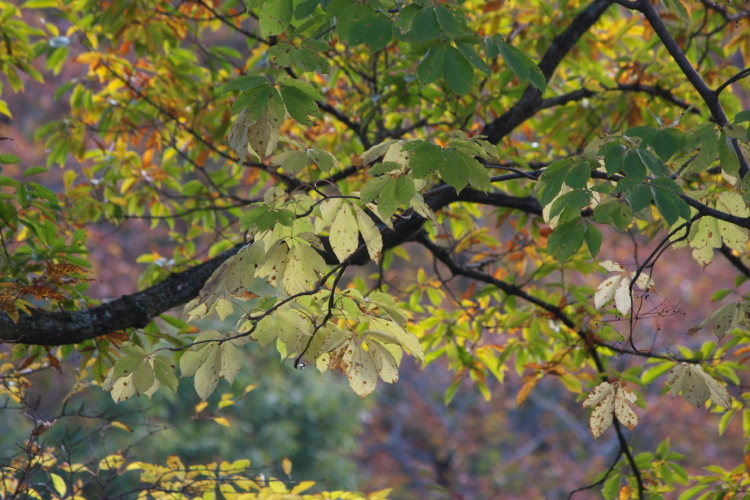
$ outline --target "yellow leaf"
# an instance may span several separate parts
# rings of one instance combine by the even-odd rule
[[[127,425],[121,422],[117,421],[112,421],[111,424],[114,427],[124,430],[128,432],[133,432],[132,428],[131,428]]]
[[[243,396],[247,394],[252,391],[258,387],[258,384],[249,384],[249,386],[248,384],[244,390],[243,395]]]
[[[522,406],[525,401],[529,396],[542,378],[541,374],[535,372],[535,374],[528,376],[524,378],[524,382],[517,396],[517,403],[519,407]]]
[[[208,402],[204,401],[200,403],[198,403],[195,407],[195,412],[198,413],[202,412],[209,404]]]
[[[231,428],[231,424],[227,418],[223,417],[213,417],[213,420],[223,426]]]
[[[283,470],[287,476],[291,477],[292,468],[292,464],[291,460],[286,457],[284,457],[281,464]]]
[[[106,457],[100,460],[99,465],[99,469],[103,471],[104,470],[117,469],[122,466],[125,462],[125,458],[119,454],[114,454]]]
[[[133,186],[138,180],[138,178],[134,177],[130,177],[126,179],[125,179],[122,184],[120,190],[121,194],[123,194],[133,187]]]
[[[54,486],[56,490],[61,497],[64,497],[67,491],[67,486],[63,478],[56,474],[50,473],[51,478]]]
[[[299,494],[309,489],[315,485],[316,483],[313,481],[302,481],[293,488],[291,492],[293,494]]]

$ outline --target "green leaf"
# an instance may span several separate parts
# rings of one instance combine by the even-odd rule
[[[657,134],[658,130],[653,127],[647,126],[637,126],[626,130],[623,135],[630,138],[641,138],[641,143],[638,147],[645,148],[651,144]]]
[[[615,199],[611,199],[597,205],[594,211],[593,220],[599,223],[612,225],[624,231],[629,227],[633,219],[633,211],[630,206]]]
[[[661,0],[667,10],[671,12],[676,13],[679,17],[682,22],[686,25],[690,22],[690,17],[689,13],[685,7],[680,0]]]
[[[249,91],[262,85],[266,85],[270,82],[265,76],[255,75],[244,75],[233,80],[221,87],[220,93],[224,94],[231,91],[235,91],[239,90],[245,92]]]
[[[442,148],[436,145],[426,141],[421,141],[408,146],[411,153],[409,160],[409,165],[413,172],[415,177],[419,179],[423,178],[437,170],[438,166],[442,159]]]
[[[553,163],[545,170],[540,179],[542,182],[539,191],[539,200],[542,206],[546,206],[550,203],[557,197],[561,190],[568,172],[575,162],[574,158],[566,158]]]
[[[474,73],[471,63],[454,47],[448,46],[446,50],[444,73],[444,77],[449,88],[458,94],[464,96],[472,89]]]
[[[373,53],[384,49],[392,39],[392,30],[390,18],[382,14],[375,15],[377,16],[361,20],[355,23],[352,27],[350,33],[349,42],[354,45],[363,43],[369,47]]]
[[[587,224],[585,232],[584,237],[592,258],[596,258],[600,250],[601,246],[603,242],[603,236],[601,232],[595,225],[591,224]]]
[[[136,394],[140,395],[148,392],[154,384],[155,379],[154,372],[150,365],[146,360],[133,371],[132,381],[135,386]]]
[[[553,202],[550,211],[550,217],[553,218],[560,214],[564,209],[568,208],[574,211],[579,211],[590,204],[592,196],[590,191],[586,189],[576,189],[560,196]]]
[[[612,473],[605,483],[602,490],[602,494],[606,500],[614,500],[619,493],[622,480],[622,476],[617,473]]]
[[[667,161],[677,152],[685,146],[686,140],[684,132],[677,128],[674,127],[660,130],[655,134],[651,144],[651,146],[656,153],[662,160]]]
[[[309,157],[309,158],[313,160],[319,167],[322,171],[326,172],[330,172],[334,167],[338,165],[338,161],[336,159],[332,154],[327,151],[319,149],[310,149],[306,151]]]
[[[719,146],[715,125],[710,123],[705,123],[690,130],[686,135],[686,142],[688,147],[698,151],[697,155],[690,165],[684,171],[684,173],[697,173],[707,169],[716,158],[718,154]]]
[[[469,177],[469,172],[465,165],[467,156],[454,149],[446,148],[442,150],[441,160],[438,163],[438,170],[441,176],[446,183],[452,186],[459,192],[468,185]]]
[[[377,199],[378,203],[378,211],[381,216],[385,218],[390,218],[397,210],[399,206],[399,203],[395,193],[396,182],[389,179],[389,182],[385,183],[381,189]]]
[[[529,66],[524,53],[515,47],[504,42],[502,42],[497,44],[499,52],[512,71],[525,83],[529,80],[530,72]]]
[[[294,16],[297,20],[301,20],[312,15],[319,4],[321,0],[304,0],[295,7],[294,12]]]
[[[285,151],[285,152],[275,155],[270,164],[282,168],[283,168],[285,173],[292,175],[297,174],[309,165],[310,159],[307,152],[303,151]]]
[[[124,356],[115,363],[112,376],[116,379],[132,374],[143,362],[146,356]]]
[[[340,39],[345,42],[349,42],[352,38],[356,40],[359,35],[354,28],[358,22],[375,16],[375,13],[370,6],[361,4],[354,3],[350,0],[342,3],[349,5],[336,14],[336,26]],[[329,15],[339,9],[332,4],[326,12]]]
[[[547,80],[540,67],[529,60],[529,79],[532,85],[538,89],[542,93],[546,92]]]
[[[591,176],[591,169],[589,163],[585,159],[577,162],[569,169],[567,174],[565,177],[565,183],[573,189],[580,189],[585,188]]]
[[[631,207],[634,212],[638,212],[650,205],[653,198],[651,191],[646,185],[641,184],[637,184],[625,192],[626,198]]]
[[[272,36],[280,34],[286,30],[289,26],[293,15],[293,0],[274,0],[266,2],[263,6],[259,19],[260,26],[264,36]]]
[[[719,147],[718,151],[719,159],[723,172],[733,177],[738,178],[739,176],[740,165],[738,156],[735,148],[731,141],[722,133],[719,140]]]
[[[436,81],[443,77],[444,73],[446,54],[446,47],[442,42],[431,46],[427,54],[417,68],[417,75],[422,85],[427,85]]]
[[[548,240],[548,251],[555,257],[558,262],[564,262],[577,252],[584,243],[585,229],[583,225],[577,219],[563,224],[559,225],[550,236]]]
[[[601,148],[600,153],[604,153],[604,158],[603,158],[606,170],[609,175],[614,175],[619,173],[622,169],[624,156],[627,149],[624,145],[611,142],[606,144]]]
[[[394,190],[396,198],[401,204],[408,205],[409,203],[416,193],[415,184],[411,175],[404,175],[399,177],[395,181],[395,185]]]
[[[26,170],[23,175],[26,177],[42,173],[46,173],[50,171],[46,168],[41,166],[36,166],[38,167],[32,167]]]
[[[61,498],[64,498],[67,492],[67,485],[64,479],[59,475],[54,473],[50,473],[50,478],[51,476],[53,486]]]
[[[318,115],[318,106],[314,99],[313,99],[304,92],[297,88],[292,86],[282,86],[280,90],[284,105],[289,115],[300,123],[306,125],[314,125],[314,123],[309,117]]]
[[[268,49],[268,55],[275,59],[272,63],[280,67],[289,67],[292,63],[292,56],[298,49],[287,43],[281,43]]]
[[[631,149],[626,152],[623,159],[623,171],[628,178],[629,179],[634,182],[640,182],[646,180],[647,176],[647,171],[646,167],[643,163],[640,156],[637,151]]]
[[[289,210],[284,209],[278,210],[274,210],[270,207],[266,205],[261,205],[250,209],[244,212],[240,218],[241,227],[243,231],[256,227],[261,231],[266,231],[274,228],[278,222],[285,226],[290,227],[296,218],[295,214]]]
[[[440,27],[434,9],[430,7],[426,7],[416,13],[412,21],[412,27],[411,32],[416,38],[419,43],[426,43],[440,37]]]
[[[467,155],[465,165],[467,166],[469,174],[469,183],[474,186],[486,192],[489,188],[491,184],[491,177],[487,168],[474,158]]]
[[[750,121],[750,110],[746,110],[740,112],[736,114],[734,119],[734,123],[742,123]]]
[[[442,35],[448,39],[452,40],[461,35],[463,30],[462,24],[460,21],[455,15],[453,11],[441,5],[435,8],[434,10],[440,29]]]
[[[299,49],[292,52],[292,59],[295,65],[304,72],[313,72],[317,70],[319,66],[316,58],[314,53],[306,49]]]
[[[644,149],[638,148],[636,150],[642,162],[653,175],[657,177],[669,177],[671,173],[666,165],[658,158]]]
[[[232,114],[236,114],[246,109],[248,110],[247,119],[254,122],[257,121],[267,108],[270,97],[271,85],[262,85],[240,95],[236,100],[231,109]]]
[[[651,187],[651,191],[656,205],[659,211],[669,225],[673,225],[680,218],[680,211],[677,204],[678,199],[675,194],[658,188]]]
[[[360,193],[360,198],[363,203],[370,203],[376,199],[385,185],[391,181],[391,177],[387,176],[383,176],[374,178],[367,182]]]
[[[457,41],[456,46],[463,56],[477,69],[483,72],[488,75],[491,75],[492,71],[491,69],[485,62],[476,52],[472,46],[463,42]]]
[[[22,160],[17,156],[12,154],[2,153],[4,154],[0,154],[0,164],[17,164],[22,163]]]
[[[388,173],[395,171],[399,171],[403,168],[400,164],[392,161],[386,161],[381,163],[377,163],[368,169],[368,174],[375,176],[376,175],[380,175]]]

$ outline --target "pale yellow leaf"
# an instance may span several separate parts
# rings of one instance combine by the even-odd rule
[[[694,366],[686,363],[681,363],[670,371],[667,383],[670,388],[670,393],[673,397],[682,390],[683,397],[690,403],[696,406],[700,407],[708,400],[711,395],[710,390],[702,376],[696,372]]]
[[[621,273],[625,271],[625,270],[620,264],[610,260],[606,260],[602,262],[601,261],[600,265],[610,272],[619,272]]]
[[[630,429],[633,430],[638,423],[639,418],[635,412],[629,407],[628,403],[634,403],[637,399],[636,394],[629,389],[620,385],[617,390],[614,413],[618,420],[624,425]]]
[[[132,381],[132,373],[124,377],[117,379],[112,386],[111,393],[113,400],[117,403],[124,401],[135,395],[136,391],[135,385]]]
[[[393,140],[388,140],[372,147],[363,153],[360,157],[362,164],[366,166],[375,161],[387,151],[393,143]]]
[[[243,357],[241,352],[230,340],[221,344],[221,369],[219,375],[220,378],[225,378],[231,384],[240,370],[243,362]]]
[[[594,298],[595,302],[595,307],[599,309],[613,298],[618,287],[623,278],[622,274],[608,278],[598,285]]]
[[[352,207],[357,218],[357,224],[368,250],[370,257],[375,263],[379,263],[382,253],[383,242],[381,234],[371,217],[369,217],[358,205],[353,205]]]
[[[234,307],[233,303],[229,300],[225,298],[221,298],[216,302],[215,309],[221,321],[225,321],[226,317],[234,312]]]
[[[604,382],[594,388],[594,389],[583,402],[583,408],[594,406],[596,406],[604,400],[614,389],[613,385],[608,382]]]
[[[195,374],[194,384],[196,391],[201,399],[205,401],[213,392],[217,386],[221,369],[221,346],[217,343],[212,343],[207,345],[203,350],[207,351],[206,359],[202,365],[198,369]]]
[[[365,351],[361,344],[354,349],[352,356],[348,374],[350,385],[354,392],[364,399],[368,395],[373,392],[376,386],[378,377],[377,369],[373,360],[369,352]]]
[[[380,377],[385,383],[396,383],[399,378],[399,374],[398,370],[399,364],[387,348],[376,341],[371,340],[368,344],[375,366]]]
[[[375,318],[371,317],[369,327],[370,329],[383,331],[397,338],[400,344],[404,347],[415,357],[424,362],[424,350],[418,338],[412,333],[405,330],[396,323],[392,321],[379,318]]]
[[[728,410],[732,408],[732,400],[726,388],[720,384],[712,377],[703,371],[701,365],[693,365],[695,371],[702,377],[710,391],[710,399],[716,404]]]
[[[621,276],[621,280],[615,291],[615,306],[622,315],[626,315],[630,311],[632,303],[630,292],[630,281],[625,276]]]
[[[358,230],[358,226],[357,221],[349,203],[343,203],[331,226],[329,239],[331,246],[339,261],[342,262],[348,257],[356,251],[359,245]]]

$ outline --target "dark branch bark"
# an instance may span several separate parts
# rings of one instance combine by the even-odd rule
[[[59,345],[74,344],[119,330],[130,328],[143,328],[156,316],[185,303],[198,295],[208,277],[225,261],[239,250],[241,244],[211,260],[180,273],[175,273],[160,283],[140,292],[86,310],[58,312],[37,311],[32,315],[22,314],[18,323],[14,323],[7,314],[0,312],[0,341],[37,345]],[[458,194],[451,188],[428,197],[426,201],[435,212],[455,202],[469,202],[518,209],[534,214],[541,214],[541,208],[537,200],[531,197],[519,198],[500,193],[485,193],[468,188]],[[423,225],[426,219],[413,212],[409,218],[396,222],[393,231],[388,230],[383,235],[384,249],[394,248],[409,240]],[[365,254],[361,257],[351,264],[363,265],[369,262],[369,257]],[[331,251],[329,255],[323,255],[327,262],[339,263]]]
[[[7,314],[0,313],[0,341],[48,346],[74,344],[115,331],[130,328],[143,328],[155,317],[162,313],[187,302],[197,296],[209,276],[227,259],[240,250],[241,244],[204,263],[182,272],[173,274],[163,281],[145,290],[86,310],[57,312],[37,311],[31,316],[22,313],[19,323],[14,323]]]
[[[548,82],[557,67],[578,41],[596,22],[611,4],[610,0],[597,0],[579,14],[562,34],[555,38],[539,64],[539,66]],[[491,143],[498,143],[514,129],[522,123],[532,117],[541,109],[542,99],[540,91],[529,85],[521,98],[512,108],[496,119],[485,126],[483,133]]]

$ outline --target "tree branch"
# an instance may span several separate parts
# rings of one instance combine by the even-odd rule
[[[30,315],[22,313],[18,322],[14,323],[7,314],[0,312],[0,342],[22,343],[32,345],[61,345],[74,344],[119,330],[130,328],[143,328],[156,316],[188,302],[199,294],[205,282],[216,269],[244,245],[240,244],[209,261],[182,272],[173,274],[163,281],[147,289],[86,310],[53,312],[39,310]],[[534,214],[541,214],[541,207],[536,199],[529,197],[522,198],[510,196],[500,192],[486,193],[469,188],[465,189],[459,194],[452,188],[448,190],[436,192],[425,200],[430,208],[436,211],[456,202],[467,202],[518,209]],[[415,233],[421,229],[426,219],[413,211],[410,216],[396,222],[393,231],[387,230],[383,235],[383,248],[390,249],[400,245],[412,238]],[[351,261],[352,265],[363,265],[369,262],[369,257],[365,252]],[[339,263],[330,248],[323,256],[328,263]]]
[[[722,127],[729,123],[727,116],[719,101],[719,91],[711,90],[691,63],[676,41],[671,35],[653,6],[648,0],[639,0],[636,9],[643,13],[661,41],[688,80],[700,95],[708,107],[711,114],[718,125]],[[740,161],[740,175],[743,179],[750,171],[747,160],[742,153],[737,140],[732,139]]]
[[[22,314],[18,322],[14,323],[7,314],[0,313],[0,341],[48,346],[74,344],[119,330],[130,328],[143,328],[155,317],[162,313],[187,302],[199,294],[205,282],[216,269],[227,259],[237,253],[243,245],[239,245],[210,260],[185,271],[173,274],[161,282],[147,289],[86,310],[57,312],[35,311],[33,315]]]
[[[597,0],[592,3],[578,15],[564,32],[555,38],[539,64],[545,78],[549,82],[556,68],[578,41],[596,22],[611,4],[610,0]],[[518,102],[501,116],[486,125],[482,133],[492,143],[498,143],[514,129],[539,111],[542,101],[541,92],[529,85]]]

